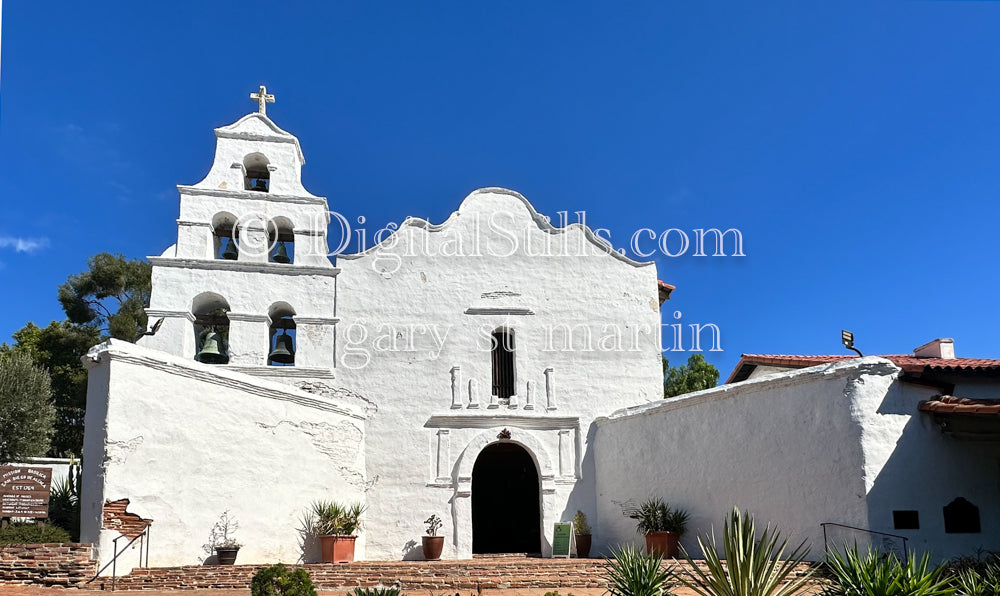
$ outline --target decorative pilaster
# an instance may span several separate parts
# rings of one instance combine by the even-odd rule
[[[552,367],[549,367],[544,370],[545,378],[546,402],[546,410],[552,411],[557,409],[554,392],[554,371]]]
[[[533,384],[530,380],[526,382],[525,401],[524,410],[534,410],[534,394],[533,396],[534,388]]]
[[[460,409],[464,406],[462,405],[461,386],[461,366],[454,366],[451,370],[451,384],[452,400],[451,409]]]
[[[559,476],[568,476],[572,475],[572,449],[573,443],[571,435],[571,430],[566,429],[558,431],[558,454]]]
[[[468,384],[469,400],[468,408],[472,409],[476,409],[480,407],[478,399],[477,385],[475,379],[470,379]]]
[[[448,473],[448,469],[450,461],[450,431],[447,429],[439,429],[437,433],[437,442],[435,474],[436,478],[436,482],[447,482],[451,480],[450,474]]]

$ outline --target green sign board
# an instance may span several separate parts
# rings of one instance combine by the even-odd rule
[[[571,540],[573,534],[571,522],[554,523],[554,530],[552,546],[552,557],[570,557]]]

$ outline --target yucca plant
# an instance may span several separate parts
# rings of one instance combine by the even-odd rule
[[[631,545],[626,545],[611,551],[612,558],[607,560],[604,565],[604,575],[609,584],[608,593],[612,596],[659,596],[670,593],[670,589],[675,585],[671,580],[671,570],[662,568],[663,558],[657,555],[647,555],[639,549]]]
[[[828,554],[827,565],[835,581],[823,591],[828,596],[949,596],[954,593],[950,578],[945,576],[945,565],[931,566],[929,552],[918,559],[914,553],[910,553],[904,564],[892,553],[885,554],[872,550],[861,553],[855,545]]]
[[[995,554],[979,555],[964,557],[951,561],[948,565],[948,571],[951,575],[951,584],[957,596],[1000,596],[1000,561]]]
[[[689,566],[685,577],[679,577],[680,581],[700,596],[791,596],[803,591],[810,578],[809,572],[798,577],[791,577],[795,568],[809,553],[804,541],[786,554],[787,539],[782,539],[779,531],[768,524],[758,539],[753,515],[735,508],[727,517],[723,531],[722,548],[725,558],[725,564],[720,558],[714,530],[709,536],[696,538],[704,556],[704,571],[685,550],[681,551]]]

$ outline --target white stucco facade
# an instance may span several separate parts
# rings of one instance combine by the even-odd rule
[[[302,154],[297,141],[259,113],[217,130],[217,153],[209,174],[194,186],[181,186],[177,244],[150,260],[154,271],[149,323],[164,319],[157,330],[134,346],[115,342],[96,348],[90,356],[83,538],[98,543],[102,562],[110,561],[115,530],[102,527],[103,504],[129,498],[129,512],[153,520],[151,565],[191,564],[205,555],[200,548],[218,515],[227,509],[240,520],[241,561],[316,560],[310,552],[296,551],[297,519],[313,499],[362,500],[367,506],[357,559],[420,559],[424,520],[434,513],[444,520],[445,558],[470,558],[473,553],[473,483],[479,455],[500,443],[516,446],[529,456],[537,479],[538,551],[549,553],[552,523],[572,518],[577,508],[596,516],[592,447],[593,419],[611,410],[660,398],[659,296],[655,264],[635,262],[617,253],[582,224],[556,229],[517,192],[496,188],[475,191],[440,225],[409,218],[394,235],[362,254],[338,257],[335,267],[327,256],[327,204],[301,187]],[[295,313],[295,366],[268,366],[267,355],[275,305]],[[199,324],[208,311],[225,313],[228,363],[209,365],[194,361],[206,328]],[[491,333],[500,329],[513,337],[511,396],[494,395]],[[294,231],[294,258],[290,264],[273,262],[276,228]],[[239,258],[222,258],[223,241],[238,236]],[[266,191],[250,188],[265,164],[269,177]]]

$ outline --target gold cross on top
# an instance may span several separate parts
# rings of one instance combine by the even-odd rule
[[[257,101],[259,106],[259,114],[266,115],[266,103],[275,103],[275,95],[266,93],[266,88],[264,85],[260,85],[259,92],[250,94],[250,99]]]

